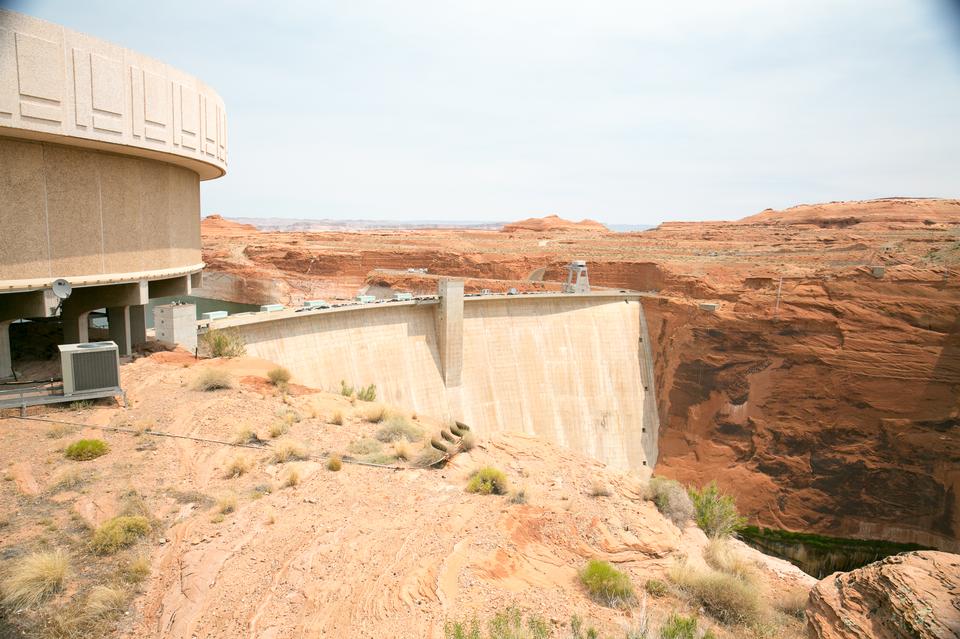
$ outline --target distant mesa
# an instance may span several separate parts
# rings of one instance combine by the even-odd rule
[[[226,219],[218,214],[213,214],[204,218],[201,223],[201,232],[205,234],[223,234],[242,233],[257,232],[258,230],[254,225],[236,222]]]
[[[928,226],[938,224],[960,224],[960,200],[953,199],[892,197],[872,200],[835,202],[808,205],[804,204],[781,210],[767,209],[755,215],[740,219],[739,223],[774,225],[796,225],[807,224],[828,228],[841,228],[865,224],[912,224],[921,223]]]
[[[598,222],[587,219],[577,222],[566,220],[556,215],[550,215],[542,218],[531,218],[504,225],[501,231],[508,232],[528,231],[541,232],[568,231],[611,232],[606,226]]]

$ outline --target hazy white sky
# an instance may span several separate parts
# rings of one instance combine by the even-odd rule
[[[203,184],[202,204],[205,215],[502,221],[549,213],[625,224],[653,224],[665,220],[732,218],[799,203],[899,195],[960,197],[960,14],[948,0],[738,0],[687,2],[523,0],[286,2],[47,0],[0,0],[13,8],[149,54],[200,77],[224,97],[228,114],[230,154],[227,177]]]

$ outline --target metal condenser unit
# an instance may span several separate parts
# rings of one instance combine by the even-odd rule
[[[121,395],[119,371],[119,357],[117,345],[111,341],[60,345],[60,350],[64,396],[114,390]]]

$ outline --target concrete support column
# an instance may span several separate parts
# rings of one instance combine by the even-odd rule
[[[442,379],[447,387],[460,386],[462,378],[463,344],[464,281],[459,279],[441,278],[439,282],[439,304],[437,308],[436,324],[437,328]]]
[[[64,336],[64,343],[68,344],[75,343],[84,343],[89,342],[89,317],[90,311],[75,313],[68,313],[64,312],[62,316]]]
[[[11,346],[9,336],[9,327],[13,320],[0,321],[0,379],[11,377],[13,376]]]
[[[107,307],[108,328],[110,339],[116,343],[118,347],[118,351],[121,356],[129,356],[132,351],[131,328],[129,306]]]
[[[128,309],[131,348],[146,343],[147,339],[146,332],[146,305],[142,304],[130,305]]]

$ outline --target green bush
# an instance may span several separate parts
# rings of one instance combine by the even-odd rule
[[[508,487],[506,475],[501,471],[492,467],[483,467],[473,472],[467,485],[467,492],[486,495],[493,494],[502,495],[507,493]]]
[[[549,626],[543,618],[531,615],[524,619],[523,615],[518,609],[511,607],[499,612],[490,620],[485,635],[481,630],[480,625],[476,618],[468,622],[449,622],[444,625],[445,639],[548,639],[550,632]]]
[[[341,380],[341,386],[340,393],[342,396],[349,397],[354,395],[354,387],[348,384],[343,380]]]
[[[68,459],[80,461],[91,460],[103,455],[110,451],[107,443],[102,440],[96,439],[84,439],[71,443],[65,450],[65,455]]]
[[[416,442],[421,440],[424,434],[422,429],[411,423],[404,416],[394,415],[389,418],[377,431],[375,435],[376,439],[382,442],[389,443],[395,442],[401,439],[405,439],[411,442]]]
[[[225,329],[210,329],[200,337],[200,345],[206,353],[211,357],[224,357],[228,358],[237,357],[241,357],[246,354],[245,344],[240,334],[233,330]]]
[[[724,493],[720,490],[715,481],[698,490],[691,487],[689,494],[694,506],[696,523],[708,535],[714,537],[723,537],[731,535],[746,524],[746,519],[739,515],[734,497]]]
[[[670,615],[664,623],[660,630],[660,639],[697,639],[697,631],[698,621],[695,616],[686,616],[675,613]]]
[[[371,402],[376,400],[377,393],[376,392],[376,388],[374,384],[370,384],[368,387],[364,388],[362,387],[357,390],[357,399],[364,401]]]
[[[654,477],[649,481],[647,497],[655,503],[659,511],[677,526],[683,528],[685,524],[694,517],[694,508],[686,489],[677,481],[659,477]]]
[[[610,607],[626,607],[633,603],[636,599],[633,588],[628,576],[615,568],[608,562],[597,560],[591,560],[579,573],[580,580],[591,597],[597,602]]]
[[[95,532],[91,544],[92,549],[99,554],[111,554],[134,543],[140,538],[149,533],[150,525],[148,518],[141,516],[118,516],[104,522]]]
[[[290,380],[292,376],[289,370],[283,367],[279,367],[272,368],[267,374],[270,383],[275,386],[279,386],[287,384]]]

